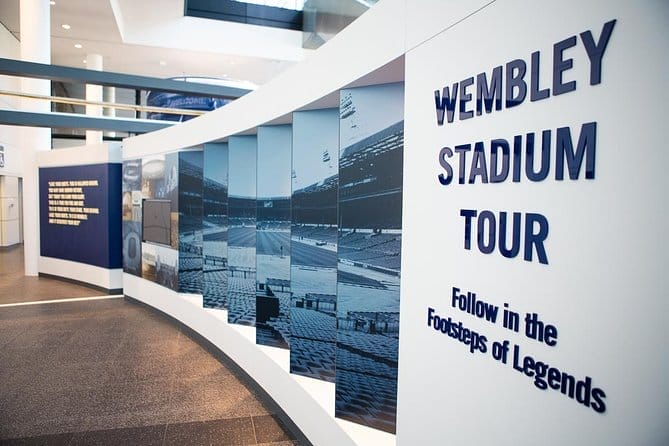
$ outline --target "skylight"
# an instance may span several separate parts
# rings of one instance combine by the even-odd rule
[[[267,26],[302,31],[303,27],[303,11],[305,0],[185,0],[185,10],[184,15],[189,16],[242,23],[253,25]]]
[[[239,3],[243,3],[261,5],[299,11],[302,11],[304,6],[305,0],[233,0]]]

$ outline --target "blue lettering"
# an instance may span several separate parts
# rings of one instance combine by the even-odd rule
[[[569,127],[558,128],[556,134],[557,145],[556,162],[556,180],[563,180],[564,176],[564,166],[566,161],[569,173],[569,178],[573,180],[578,179],[580,172],[584,155],[586,160],[585,171],[585,179],[595,179],[595,173],[596,132],[597,126],[596,121],[582,124],[576,151],[574,151]]]
[[[471,221],[473,217],[477,216],[477,210],[461,209],[460,214],[461,216],[465,217],[465,222],[464,226],[465,230],[464,239],[464,249],[470,250],[471,246]]]
[[[502,93],[501,89],[502,85],[502,66],[498,66],[493,69],[490,82],[488,85],[486,73],[484,72],[477,75],[477,88],[476,111],[477,116],[482,114],[483,106],[485,109],[486,113],[491,113],[494,101],[495,110],[502,110]]]
[[[521,213],[513,214],[512,243],[511,249],[507,247],[507,212],[500,212],[499,225],[497,227],[497,220],[494,213],[488,210],[478,211],[470,209],[461,209],[460,214],[465,220],[464,249],[471,250],[472,220],[479,215],[474,224],[476,224],[477,246],[480,252],[484,254],[491,254],[498,245],[500,253],[507,258],[513,258],[517,256],[520,250]],[[524,260],[532,262],[535,249],[539,263],[548,264],[548,261],[544,244],[549,232],[549,227],[547,219],[542,214],[529,213],[525,215],[524,248]],[[454,290],[453,305],[456,297]],[[534,226],[538,226],[536,232]],[[499,245],[496,244],[499,237]]]
[[[520,246],[520,237],[521,213],[517,212],[513,212],[512,237],[512,244],[511,249],[507,248],[507,212],[500,212],[499,231],[499,250],[502,255],[507,258],[515,258],[519,252]]]
[[[474,184],[477,176],[481,176],[482,183],[488,183],[487,169],[483,142],[476,142],[474,149],[472,162],[472,166],[470,170],[469,183]]]
[[[591,31],[587,31],[580,34],[581,39],[584,45],[591,64],[590,75],[590,85],[596,85],[601,83],[601,62],[616,22],[616,20],[612,20],[606,23],[605,23],[598,43],[595,43]]]
[[[471,150],[471,144],[465,144],[463,145],[459,145],[455,146],[455,152],[459,154],[459,184],[465,184],[466,155],[467,152]]]
[[[539,172],[534,172],[534,133],[527,134],[526,145],[526,175],[529,180],[537,182],[542,181],[548,176],[550,165],[550,154],[551,130],[544,130],[542,133],[541,167]]]
[[[540,53],[541,52],[537,51],[531,54],[531,66],[530,99],[532,102],[548,98],[550,95],[550,89],[546,88],[542,90],[539,90],[540,60]]]
[[[576,89],[576,81],[570,81],[566,83],[563,83],[562,76],[563,72],[572,68],[573,66],[573,59],[563,59],[563,51],[574,46],[575,46],[577,41],[576,36],[572,36],[564,40],[554,44],[553,63],[553,94],[557,96],[574,90]]]
[[[452,157],[453,153],[449,147],[445,147],[440,150],[439,157],[439,162],[441,166],[446,172],[446,177],[443,173],[438,175],[438,178],[441,185],[448,185],[451,183],[453,176],[453,172],[452,168],[446,159],[446,157]]]
[[[439,126],[443,125],[444,119],[444,115],[446,112],[447,122],[452,123],[454,118],[454,114],[457,97],[458,83],[454,83],[450,91],[448,86],[444,87],[441,96],[438,90],[435,90],[434,94],[436,107],[437,123]],[[451,90],[454,96],[451,99]]]
[[[495,139],[491,141],[491,151],[490,174],[490,181],[493,183],[497,183],[505,181],[508,176],[509,170],[510,147],[507,141],[503,139]],[[502,160],[501,171],[498,173],[498,152],[500,148],[502,151]]]
[[[472,97],[471,93],[467,93],[467,88],[474,83],[474,78],[470,77],[460,82],[460,90],[459,113],[459,119],[462,120],[468,119],[473,117],[473,111],[471,110],[467,111],[466,108],[467,102],[471,101]]]
[[[539,263],[544,264],[548,264],[548,261],[545,249],[543,244],[547,237],[549,232],[549,226],[548,221],[542,214],[528,213],[527,212],[525,220],[525,235],[524,260],[528,261],[532,261],[533,251],[533,245],[535,246]],[[536,222],[539,227],[538,232],[534,234],[534,228]]]
[[[489,254],[493,252],[496,244],[496,223],[494,214],[492,212],[485,210],[480,213],[478,219],[478,247],[481,252],[485,254]],[[486,245],[485,238],[485,228],[487,222],[488,241]]]
[[[506,64],[506,89],[505,93],[506,101],[506,108],[510,108],[521,104],[525,99],[527,90],[527,86],[524,80],[524,77],[526,73],[526,62],[520,59],[516,59]],[[513,93],[517,91],[517,95]]]
[[[520,182],[521,163],[522,153],[522,135],[514,135],[513,160],[513,182]]]

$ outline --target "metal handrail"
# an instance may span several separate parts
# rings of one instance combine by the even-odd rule
[[[71,98],[33,94],[33,93],[14,92],[5,90],[0,90],[0,96],[9,96],[41,100],[46,100],[57,103],[76,105],[89,105],[100,106],[104,108],[109,108],[156,113],[174,114],[181,115],[199,116],[207,112],[206,111],[146,106],[130,104],[126,104]]]

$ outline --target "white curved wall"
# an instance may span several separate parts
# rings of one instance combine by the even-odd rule
[[[223,108],[183,124],[124,141],[125,159],[178,150],[242,133],[254,133],[257,126],[291,122],[291,111],[337,105],[340,87],[403,80],[406,62],[406,121],[403,271],[397,442],[403,444],[522,444],[541,441],[547,444],[667,444],[669,352],[666,347],[667,279],[658,269],[667,264],[666,220],[669,214],[663,193],[669,185],[662,169],[669,163],[663,145],[666,63],[668,5],[651,0],[629,4],[623,1],[561,2],[543,7],[529,0],[465,1],[427,0],[384,0],[304,61],[256,91]],[[123,276],[125,293],[177,318],[212,341],[256,379],[316,445],[394,444],[394,436],[334,419],[334,390],[331,385],[289,375],[287,352],[255,346],[253,329],[226,325],[224,312],[202,309],[200,299],[175,293],[127,274]],[[522,106],[440,128],[435,124],[434,91],[481,72],[540,49],[550,65],[553,43],[591,28],[597,37],[605,20],[618,19],[601,85],[588,89],[581,79],[576,93]],[[565,183],[568,196],[554,183],[509,185],[445,189],[437,183],[439,149],[443,146],[584,122],[590,119],[599,121],[598,181],[590,183]],[[512,339],[526,349],[576,373],[592,373],[607,392],[608,411],[602,415],[587,411],[564,396],[535,389],[528,378],[481,355],[473,358],[467,349],[426,329],[426,310],[429,305],[495,338],[511,337],[508,331],[470,318],[449,305],[447,290],[461,283],[501,305],[504,301],[520,311],[537,311],[560,328],[560,348],[538,346],[521,337]],[[543,212],[551,218],[550,269],[463,250],[460,209],[469,207]],[[565,52],[579,64],[565,79],[585,75],[583,46]],[[549,79],[551,71],[544,65],[540,78]]]

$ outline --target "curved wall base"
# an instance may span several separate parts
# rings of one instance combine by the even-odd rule
[[[124,291],[125,295],[150,306],[177,320],[205,339],[231,359],[272,398],[299,429],[314,445],[352,446],[357,445],[391,446],[395,444],[395,435],[379,431],[334,418],[334,384],[289,374],[289,350],[255,345],[255,328],[228,324],[226,310],[203,309],[201,296],[180,294],[154,283],[129,274],[123,274]]]

